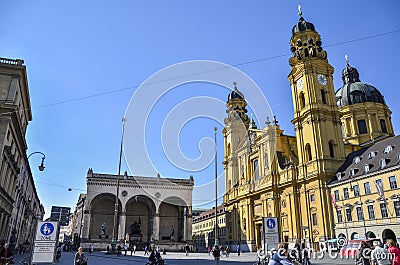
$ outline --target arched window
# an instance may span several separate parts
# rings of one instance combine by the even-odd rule
[[[300,95],[300,104],[301,108],[304,108],[306,104],[305,103],[305,96],[303,92],[301,92]]]
[[[321,89],[321,96],[323,104],[327,104],[326,95],[326,94],[325,90]]]
[[[311,161],[312,157],[311,148],[310,144],[307,143],[305,147],[306,157],[306,161],[308,161],[306,162]]]
[[[329,141],[329,151],[330,157],[333,157],[331,158],[335,157],[334,148],[334,143],[331,139],[331,141]]]

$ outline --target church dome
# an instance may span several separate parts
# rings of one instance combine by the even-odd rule
[[[234,82],[234,89],[228,96],[228,101],[235,99],[244,99],[244,97],[242,93],[243,92],[241,92],[237,89],[236,82]]]
[[[371,85],[367,84],[361,82],[359,78],[359,74],[356,68],[350,66],[346,56],[347,63],[346,68],[342,72],[342,79],[344,83],[343,87],[342,87],[336,91],[336,99],[338,107],[340,108],[358,103],[373,102],[385,104],[384,98],[378,89]]]
[[[308,22],[301,16],[299,20],[295,26],[294,26],[292,30],[292,34],[295,35],[296,33],[301,32],[306,30],[310,30],[315,32],[315,28],[313,24],[310,22]]]

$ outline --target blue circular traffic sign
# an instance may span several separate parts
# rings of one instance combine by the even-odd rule
[[[269,220],[268,218],[266,224],[269,229],[274,229],[276,227],[276,223],[275,220],[270,218]]]
[[[51,235],[53,233],[54,229],[54,227],[52,223],[50,223],[46,222],[45,224],[44,222],[40,228],[41,234],[47,236]]]

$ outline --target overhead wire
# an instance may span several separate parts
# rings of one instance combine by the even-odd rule
[[[224,67],[221,67],[200,72],[177,76],[145,84],[144,85],[148,86],[169,81],[186,77],[199,74],[221,70],[225,69],[229,67],[234,67],[263,62],[292,55],[292,53],[284,53],[286,54],[277,55],[263,58],[239,63]],[[117,93],[123,91],[134,89],[139,87],[142,85],[135,85],[127,87],[108,91],[107,91],[89,95],[60,101],[38,106],[30,109],[38,109],[78,101],[110,94]],[[399,33],[400,29],[395,30],[376,34],[345,41],[324,45],[324,47],[332,47],[341,45],[365,40],[384,36],[392,34]],[[29,109],[22,109],[9,112],[1,113],[0,115],[10,114],[14,112],[24,111]]]

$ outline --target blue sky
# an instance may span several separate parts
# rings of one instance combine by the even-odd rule
[[[130,100],[138,86],[153,74],[170,65],[191,60],[214,60],[235,66],[254,80],[262,90],[281,126],[289,134],[295,134],[291,122],[293,115],[291,92],[288,80],[291,29],[298,20],[297,9],[298,1],[104,1],[4,1],[0,2],[2,33],[0,37],[0,57],[24,59],[27,67],[33,117],[27,131],[28,153],[39,151],[46,153],[46,169],[43,173],[36,170],[36,164],[40,164],[40,156],[32,156],[31,161],[38,193],[49,215],[51,205],[74,206],[80,192],[85,191],[85,179],[87,170],[90,166],[95,172],[116,174],[118,170],[119,145],[121,136],[121,121]],[[351,65],[359,70],[361,81],[374,85],[381,91],[393,113],[392,118],[396,133],[400,130],[400,109],[397,78],[398,74],[400,32],[380,35],[384,33],[400,30],[400,2],[394,1],[301,1],[304,19],[313,23],[320,34],[330,63],[335,68],[334,81],[336,90],[342,85],[341,72],[345,65],[344,54],[349,55]],[[206,96],[225,101],[230,90],[218,85],[195,83],[179,86],[161,99],[152,111],[147,123],[146,134],[149,152],[161,175],[167,177],[188,178],[192,173],[197,183],[204,183],[214,178],[213,164],[197,172],[181,170],[167,160],[160,147],[160,128],[164,118],[179,102],[197,96]],[[179,139],[181,150],[190,160],[200,157],[199,144],[204,137],[214,138],[213,126],[218,126],[218,162],[223,160],[222,124],[211,118],[198,118],[190,121],[182,129]],[[137,172],[134,160],[129,166],[133,174],[146,176],[147,172]],[[195,198],[197,204],[209,198]],[[125,162],[121,171],[129,170]],[[140,102],[136,102],[134,108],[141,108]],[[221,175],[224,169],[221,164],[218,169]],[[135,135],[127,134],[127,138],[135,139]],[[211,151],[209,144],[205,150]],[[374,38],[362,38],[379,35]],[[74,189],[68,192],[68,186]]]

